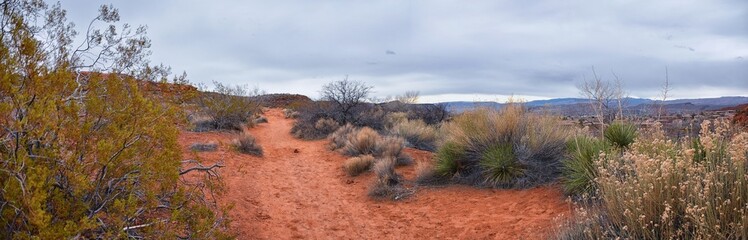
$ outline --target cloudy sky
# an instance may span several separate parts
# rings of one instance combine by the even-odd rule
[[[98,5],[110,2],[119,8],[122,21],[135,25],[147,25],[152,44],[152,62],[170,64],[176,72],[187,71],[190,81],[209,83],[213,81],[254,86],[272,93],[299,93],[315,98],[322,84],[347,77],[374,85],[375,96],[397,95],[409,90],[420,91],[424,102],[460,100],[470,101],[501,100],[512,94],[529,100],[562,97],[578,97],[577,83],[591,76],[592,66],[603,79],[612,79],[613,72],[623,80],[625,89],[633,97],[656,97],[665,78],[665,68],[669,73],[673,98],[682,98],[748,95],[748,0],[625,0],[597,1],[577,0],[499,1],[495,0],[453,1],[418,0],[370,1],[348,0],[333,1],[281,0],[266,1],[118,0],[102,1],[85,0],[61,2],[72,20],[80,27],[96,16]]]

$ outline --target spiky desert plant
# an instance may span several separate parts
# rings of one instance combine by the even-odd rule
[[[604,137],[615,146],[619,148],[624,149],[628,148],[634,141],[637,135],[637,130],[635,125],[627,123],[619,122],[614,122],[604,130]]]
[[[567,143],[567,149],[566,158],[562,161],[563,165],[561,181],[563,185],[564,189],[567,194],[580,196],[586,194],[592,194],[596,191],[594,181],[597,176],[597,168],[596,163],[602,154],[609,154],[610,148],[608,144],[604,141],[587,136],[581,135],[573,138]]]
[[[482,154],[480,165],[482,167],[485,181],[495,186],[506,185],[511,183],[516,178],[524,174],[525,169],[517,161],[512,145],[506,144],[497,144],[486,149]]]

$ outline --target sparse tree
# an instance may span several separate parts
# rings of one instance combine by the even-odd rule
[[[608,81],[604,81],[595,71],[594,67],[592,67],[593,78],[589,79],[585,78],[583,82],[577,86],[581,95],[590,100],[590,104],[597,119],[600,126],[601,137],[603,131],[604,133],[605,124],[611,120],[611,105],[615,99],[617,94],[616,90],[612,84]]]
[[[418,103],[420,95],[421,94],[417,91],[407,91],[402,95],[398,95],[395,99],[398,101],[402,103],[409,104],[413,104]]]
[[[350,123],[356,121],[356,112],[357,108],[364,104],[373,87],[370,86],[361,81],[349,80],[347,76],[343,80],[335,81],[325,84],[320,92],[321,94],[322,100],[328,101],[332,104],[334,112],[339,113],[339,116],[334,116],[336,121],[343,123]]]

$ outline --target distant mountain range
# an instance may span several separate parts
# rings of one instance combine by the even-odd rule
[[[703,111],[714,110],[725,108],[748,103],[748,97],[738,97],[701,98],[699,99],[678,99],[665,101],[664,104],[666,110],[671,113],[695,113]],[[568,115],[574,115],[589,114],[589,100],[581,98],[556,98],[558,99],[539,100],[526,102],[525,105],[532,110],[539,110]],[[661,101],[657,100],[638,98],[626,98],[623,100],[625,111],[632,113],[645,113],[659,107]],[[476,102],[456,101],[454,102],[443,102],[447,105],[447,109],[452,112],[461,112],[471,109],[480,107],[501,108],[506,104],[495,102]]]

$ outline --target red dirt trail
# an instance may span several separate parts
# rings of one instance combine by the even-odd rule
[[[373,173],[367,173],[357,177],[348,177],[341,168],[345,157],[326,148],[327,140],[309,141],[298,140],[289,134],[293,121],[284,117],[280,109],[270,109],[264,113],[269,122],[248,130],[263,148],[265,156],[257,157],[240,154],[230,149],[230,143],[237,134],[212,132],[206,133],[182,132],[179,139],[186,157],[194,154],[188,149],[191,143],[212,141],[220,143],[218,151],[197,153],[202,160],[209,163],[222,160],[226,166],[219,171],[228,189],[219,202],[235,205],[230,212],[232,229],[240,239],[538,239],[545,238],[548,232],[554,225],[554,218],[564,214],[568,215],[570,209],[558,187],[542,187],[526,190],[511,190],[479,189],[466,186],[452,186],[432,188],[421,187],[411,197],[398,201],[374,201],[367,196],[367,190],[373,179]],[[418,164],[430,162],[431,153],[412,149],[406,149]],[[413,179],[415,165],[396,169],[408,179]]]

